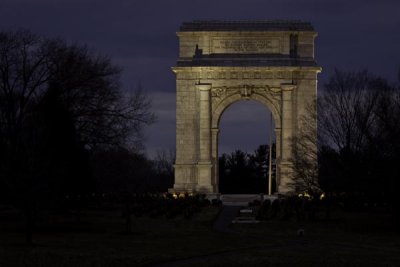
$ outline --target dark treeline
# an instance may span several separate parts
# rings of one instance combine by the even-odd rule
[[[91,176],[95,179],[92,183],[94,187],[91,191],[101,193],[133,193],[137,194],[154,193],[162,193],[173,187],[173,163],[175,159],[174,153],[163,151],[158,152],[154,159],[149,159],[144,155],[139,153],[135,153],[123,148],[115,149],[104,151],[106,150],[93,151],[90,162]]]
[[[160,153],[155,161],[147,159],[141,152],[143,140],[142,130],[144,126],[153,122],[155,118],[151,110],[151,101],[140,88],[133,91],[122,90],[119,80],[121,70],[107,58],[84,46],[71,45],[62,40],[41,37],[27,31],[0,32],[0,201],[14,206],[23,211],[27,224],[27,241],[31,242],[32,229],[38,213],[43,210],[55,211],[59,210],[66,197],[87,195],[95,193],[133,191],[137,192],[164,191],[170,186],[172,160],[164,153]]]
[[[319,95],[317,103],[310,106],[300,122],[303,126],[293,144],[294,157],[292,161],[297,185],[305,191],[316,193],[323,191],[330,195],[345,196],[346,202],[359,207],[371,203],[400,208],[400,202],[396,192],[400,185],[400,84],[391,84],[386,80],[372,74],[367,71],[351,72],[336,71]],[[307,150],[306,143],[317,141],[318,150],[313,151]],[[318,136],[312,131],[307,130],[313,128],[318,121]]]
[[[236,150],[230,154],[223,154],[219,159],[219,191],[222,193],[235,194],[242,193],[267,193],[268,189],[268,183],[269,161],[268,163],[269,155],[269,145],[261,145],[251,154],[247,153],[240,150]],[[272,158],[275,163],[275,143],[272,147]],[[275,176],[274,174],[272,188],[276,188]],[[275,174],[274,168],[272,173]]]
[[[383,199],[389,202],[398,202],[396,194],[400,184],[400,84],[390,84],[387,80],[376,76],[366,71],[354,72],[342,72],[337,70],[326,85],[324,90],[318,100],[319,160],[319,181],[321,188],[327,192],[345,192]]]

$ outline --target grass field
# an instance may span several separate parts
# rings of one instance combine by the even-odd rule
[[[34,237],[35,246],[24,246],[23,223],[17,211],[2,207],[0,211],[0,267],[25,266],[158,266],[333,266],[400,266],[400,234],[396,225],[387,213],[378,211],[368,212],[334,212],[331,221],[303,222],[272,220],[258,224],[232,226],[233,233],[216,232],[212,228],[212,223],[220,211],[218,207],[209,207],[189,220],[179,217],[174,219],[160,218],[153,219],[146,217],[134,218],[132,222],[132,234],[124,234],[125,222],[118,211],[112,211],[90,209],[78,217],[74,215],[46,216],[46,220],[39,221]],[[305,237],[298,237],[296,231],[301,228],[305,231]]]

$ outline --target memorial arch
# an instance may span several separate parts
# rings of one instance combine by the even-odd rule
[[[194,21],[183,24],[177,34],[180,40],[179,60],[173,70],[176,75],[176,146],[175,183],[171,191],[182,192],[218,193],[218,147],[219,121],[224,110],[232,104],[243,99],[249,99],[261,102],[271,111],[275,124],[277,171],[276,175],[278,192],[285,194],[295,191],[290,160],[292,155],[291,148],[291,140],[301,126],[298,122],[308,104],[317,98],[317,75],[321,69],[314,60],[314,40],[317,35],[310,23],[297,21]],[[315,149],[315,144],[310,144],[310,149]]]

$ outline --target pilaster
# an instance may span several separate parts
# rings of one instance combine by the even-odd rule
[[[292,152],[292,144],[291,146],[293,135],[293,112],[292,108],[293,102],[293,92],[296,88],[296,85],[292,84],[281,84],[282,94],[281,115],[282,113],[281,130],[282,130],[281,137],[281,155],[278,166],[279,172],[279,181],[278,192],[286,194],[294,190],[293,186],[292,177],[292,166],[291,162]]]
[[[198,83],[200,84],[196,84],[196,89],[199,90],[199,160],[197,165],[198,173],[198,178],[197,191],[207,193],[213,192],[212,177],[212,169],[211,146],[211,103],[210,105],[211,97],[211,84],[202,84]]]

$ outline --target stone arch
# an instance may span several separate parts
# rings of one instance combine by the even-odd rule
[[[280,99],[272,99],[267,95],[260,93],[254,92],[253,94],[244,97],[240,94],[234,94],[227,96],[219,101],[216,107],[212,107],[211,122],[211,133],[212,131],[211,140],[211,161],[213,170],[212,179],[212,184],[214,185],[215,191],[219,193],[219,174],[218,157],[219,135],[219,127],[221,118],[223,113],[232,105],[240,101],[245,100],[253,100],[259,102],[271,112],[275,123],[276,145],[277,145],[276,154],[276,158],[280,163],[280,144],[281,138],[280,134],[281,120],[281,114],[279,110],[280,106]],[[278,182],[280,175],[278,167],[276,175],[277,182]]]
[[[212,171],[212,183],[214,186],[214,190],[219,193],[219,175],[218,156],[219,134],[219,128],[220,122],[222,115],[226,109],[235,103],[244,100],[254,100],[264,105],[272,114],[275,123],[276,145],[277,146],[276,153],[276,159],[280,162],[281,123],[282,116],[280,111],[281,101],[280,97],[274,98],[270,97],[262,91],[260,92],[255,91],[250,95],[243,96],[239,93],[233,94],[226,96],[221,99],[212,107],[211,122],[211,162],[213,170]],[[280,176],[280,168],[277,168],[276,178],[278,183]]]
[[[276,103],[267,96],[260,94],[255,93],[248,97],[244,97],[239,94],[229,95],[231,96],[226,97],[221,101],[212,109],[211,128],[219,128],[219,123],[223,113],[228,107],[237,102],[243,100],[253,100],[257,101],[261,103],[268,108],[269,111],[271,111],[273,118],[275,122],[275,128],[281,128],[281,117],[280,112],[278,108],[280,106],[279,103]]]
[[[196,21],[183,24],[177,34],[180,43],[178,63],[173,69],[176,75],[176,143],[175,182],[171,192],[202,192],[208,194],[219,193],[216,185],[218,164],[218,129],[221,116],[225,109],[239,100],[248,99],[259,101],[270,110],[275,121],[277,161],[277,184],[279,193],[284,194],[294,192],[291,161],[292,153],[291,140],[299,130],[298,122],[304,112],[307,103],[316,99],[317,93],[317,75],[321,70],[314,59],[314,40],[317,35],[310,23],[291,21],[259,21],[253,22]],[[311,144],[309,149],[315,149],[315,144]],[[293,34],[297,34],[295,39],[291,38]],[[276,31],[277,24],[280,30]]]

